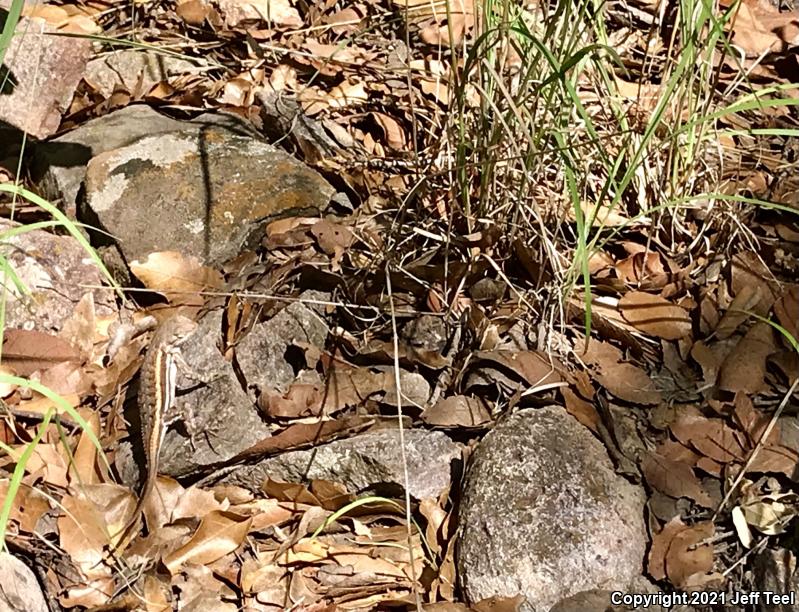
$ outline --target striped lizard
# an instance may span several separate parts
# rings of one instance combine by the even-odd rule
[[[115,549],[125,548],[138,524],[146,502],[153,491],[157,476],[161,445],[167,427],[170,423],[170,413],[174,403],[178,365],[182,360],[180,353],[180,345],[197,329],[197,324],[185,316],[175,315],[161,323],[156,330],[146,351],[140,372],[140,381],[138,398],[145,463],[145,480],[132,516],[121,531]]]

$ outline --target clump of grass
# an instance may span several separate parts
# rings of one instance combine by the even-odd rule
[[[591,257],[620,235],[634,228],[667,249],[692,235],[683,220],[699,200],[712,212],[718,202],[732,201],[718,189],[724,153],[717,144],[726,117],[766,106],[794,105],[797,101],[777,96],[782,86],[752,92],[744,78],[724,88],[720,83],[720,57],[735,55],[725,29],[736,7],[716,16],[713,4],[702,0],[681,0],[670,20],[670,38],[658,38],[662,24],[656,14],[642,48],[659,47],[658,57],[645,57],[637,64],[613,50],[625,47],[618,28],[609,34],[610,9],[602,3],[587,0],[534,9],[506,0],[476,2],[475,36],[458,45],[451,41],[450,82],[455,84],[446,145],[452,148],[450,165],[445,169],[467,232],[498,225],[507,256],[515,239],[525,242],[547,265],[553,277],[548,287],[529,286],[548,301],[553,321],[576,287],[585,295],[585,332],[591,332]],[[619,83],[636,84],[654,97],[648,104],[627,102]],[[758,199],[756,205],[773,206]]]

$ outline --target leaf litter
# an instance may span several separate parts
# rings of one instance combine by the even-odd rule
[[[685,227],[659,231],[648,218],[623,209],[608,211],[581,200],[581,213],[622,235],[590,260],[592,314],[578,292],[566,304],[568,327],[559,336],[529,322],[544,319],[536,292],[549,288],[569,256],[539,257],[537,239],[507,241],[455,210],[434,171],[419,194],[419,211],[405,223],[418,231],[399,246],[382,218],[414,183],[402,165],[416,149],[408,98],[435,123],[452,110],[458,86],[451,58],[438,49],[458,46],[474,34],[477,12],[472,2],[454,2],[444,12],[433,2],[312,3],[304,11],[294,2],[188,2],[143,16],[142,25],[166,42],[225,66],[225,73],[166,79],[141,92],[119,85],[108,99],[84,80],[62,127],[131,103],[145,101],[173,108],[210,106],[257,117],[263,91],[279,92],[324,126],[328,149],[293,132],[285,140],[321,171],[336,175],[367,214],[281,219],[268,225],[259,253],[245,254],[221,273],[174,252],[154,253],[130,269],[166,311],[225,307],[228,327],[221,331],[229,359],[249,317],[269,318],[281,306],[268,298],[204,298],[200,295],[230,289],[298,296],[301,289],[323,285],[335,292],[336,331],[322,353],[307,355],[306,370],[319,372],[324,382],[294,382],[283,392],[264,393],[258,403],[275,434],[239,454],[236,461],[269,455],[368,429],[395,410],[393,363],[426,381],[437,402],[403,402],[406,418],[474,439],[508,409],[560,397],[571,415],[607,442],[621,430],[622,414],[631,415],[648,444],[630,453],[659,510],[652,522],[648,574],[665,585],[687,588],[745,584],[741,558],[759,542],[775,543],[796,515],[796,448],[784,417],[769,430],[775,407],[799,374],[795,355],[799,309],[789,244],[799,242],[799,227],[791,218],[761,211],[751,215],[750,230],[767,241],[781,240],[784,254],[725,245],[732,234],[711,219],[716,210],[696,210],[681,219]],[[129,553],[164,565],[169,575],[147,572],[139,584],[147,601],[167,606],[176,592],[187,605],[236,610],[231,601],[271,610],[296,600],[311,609],[412,605],[415,591],[427,594],[426,609],[461,609],[454,560],[456,526],[451,497],[418,500],[408,545],[406,516],[391,503],[364,505],[327,526],[326,520],[356,497],[335,483],[265,483],[261,495],[224,485],[209,491],[161,478],[147,518],[148,534]],[[10,516],[15,536],[57,532],[70,578],[55,588],[64,606],[106,606],[119,585],[117,569],[104,563],[106,546],[136,502],[128,488],[115,483],[102,454],[62,415],[73,444],[67,453],[58,428],[50,424],[28,463]],[[7,329],[3,347],[9,372],[53,383],[103,439],[116,444],[125,427],[114,415],[120,395],[135,377],[146,338],[130,338],[108,363],[102,352],[113,336],[110,324],[84,305],[64,336]],[[739,4],[736,19],[724,21],[746,69],[773,83],[787,82],[774,58],[756,62],[761,53],[794,43],[793,12],[780,12],[767,3],[748,1]],[[744,163],[724,165],[730,193],[766,194],[795,208],[790,182],[776,180],[777,165],[766,153],[756,167],[747,152],[784,146],[748,135],[721,138]],[[447,321],[452,351],[403,338],[395,355],[385,280],[376,257],[389,244],[408,257],[402,273],[392,279],[392,302],[404,320],[430,312]],[[35,392],[11,385],[3,395],[14,420],[2,433],[15,462],[53,401]],[[132,18],[99,2],[38,9],[38,17],[69,31],[97,33]],[[633,119],[650,117],[662,88],[653,83],[614,79]],[[394,14],[413,32],[413,49],[400,43],[387,26]],[[721,124],[738,129],[757,122],[743,110]],[[738,541],[725,547],[715,545],[715,535],[733,529]],[[45,491],[60,498],[61,508],[54,525]],[[467,81],[461,94],[467,107],[480,101]],[[197,33],[218,35],[220,43],[205,50]],[[784,112],[775,108],[762,120],[777,126]],[[635,9],[654,19],[658,7],[645,3]],[[423,155],[436,159],[435,135],[427,142]],[[696,247],[699,230],[707,231],[707,253]],[[352,38],[368,22],[377,35]],[[669,109],[665,117],[676,124],[686,117]],[[481,293],[471,288],[490,285],[504,288]],[[727,79],[728,57],[717,68]],[[601,407],[606,393],[615,409]],[[507,53],[510,69],[521,60]],[[590,318],[593,336],[582,335]],[[516,610],[517,601],[497,603]]]

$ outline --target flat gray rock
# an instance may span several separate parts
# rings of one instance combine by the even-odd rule
[[[37,143],[34,152],[34,176],[43,195],[48,199],[59,203],[61,208],[71,216],[75,216],[79,192],[86,175],[86,166],[92,158],[103,153],[129,145],[142,137],[177,131],[189,127],[220,126],[240,135],[256,137],[257,133],[252,126],[240,118],[229,113],[205,113],[188,122],[180,121],[161,114],[147,105],[133,104],[103,116],[93,119],[62,135],[46,142]]]
[[[321,479],[344,484],[351,493],[381,492],[399,495],[404,491],[404,474],[398,430],[375,431],[321,445],[309,450],[290,451],[249,466],[241,466],[216,482],[239,485],[254,491],[260,491],[266,478],[287,482],[307,482],[312,479]],[[410,494],[417,499],[437,497],[461,472],[461,447],[441,432],[412,429],[404,432]]]
[[[101,153],[125,146],[146,135],[180,129],[181,122],[165,116],[144,105],[131,105],[107,115],[88,121],[77,128],[47,142],[40,143],[35,147],[34,168],[43,196],[54,202],[59,202],[62,209],[70,215],[75,215],[78,194],[86,172],[86,166],[91,158]]]
[[[4,57],[3,68],[7,69],[9,78],[0,78],[0,120],[5,122],[37,138],[44,138],[56,133],[61,123],[63,114],[67,111],[91,53],[91,42],[88,38],[53,36],[58,29],[39,18],[22,17],[19,21],[14,35]],[[11,2],[0,2],[0,6],[8,7]]]
[[[117,87],[121,87],[129,92],[144,95],[155,85],[160,82],[167,82],[171,79],[181,75],[200,73],[207,68],[201,65],[201,60],[189,60],[166,53],[162,53],[140,49],[119,49],[95,58],[87,63],[84,79],[89,83],[104,97],[110,97]]]
[[[15,284],[8,279],[5,312],[5,323],[6,327],[52,332],[61,330],[65,321],[71,317],[78,302],[87,294],[92,293],[97,313],[105,316],[116,311],[114,290],[100,287],[104,281],[104,277],[97,266],[89,258],[85,250],[70,236],[56,235],[43,230],[27,231],[10,236],[8,232],[18,229],[21,225],[0,218],[0,230],[5,236],[0,243],[0,253],[7,261],[28,292],[19,291]]]
[[[556,603],[580,592],[594,590],[625,590],[640,577],[648,539],[643,518],[644,492],[616,475],[603,445],[559,406],[523,410],[506,419],[485,437],[474,453],[467,475],[460,511],[461,533],[457,558],[460,580],[468,600],[474,602],[488,597],[524,595],[528,599],[521,609],[530,612],[548,612]]]
[[[287,349],[296,343],[304,343],[323,349],[328,333],[328,327],[321,313],[323,309],[318,306],[306,305],[298,301],[288,305],[266,322],[256,325],[239,343],[236,350],[238,363],[248,387],[248,391],[253,401],[264,391],[278,391],[284,394],[296,377],[293,367],[286,357]],[[301,299],[321,301],[330,300],[330,295],[321,292],[307,291],[301,295]]]
[[[126,261],[142,259],[153,251],[176,250],[186,256],[195,256],[208,265],[219,264],[237,255],[248,238],[268,219],[289,214],[315,214],[328,205],[335,191],[319,174],[266,142],[221,126],[186,123],[178,131],[143,137],[127,145],[97,155],[90,160],[86,172],[85,195],[79,210],[80,218],[114,236],[116,245]]]

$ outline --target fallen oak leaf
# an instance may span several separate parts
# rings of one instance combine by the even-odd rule
[[[689,315],[682,307],[678,306],[659,296],[639,291],[630,291],[619,300],[618,307],[626,321],[642,332],[647,333],[666,340],[676,340],[688,336],[691,332],[691,320]]]
[[[642,471],[648,483],[655,489],[674,498],[686,497],[706,508],[711,508],[713,504],[711,497],[703,488],[700,482],[689,465],[663,457],[655,453],[648,453],[642,463]]]
[[[790,343],[796,348],[799,341],[799,285],[795,285],[787,290],[774,305],[774,312],[778,319],[781,325],[794,341]]]
[[[652,537],[652,542],[647,561],[647,569],[652,578],[659,581],[666,579],[666,556],[673,540],[676,535],[686,528],[685,524],[681,519],[679,515],[677,515],[664,525],[662,529]]]
[[[484,403],[480,399],[461,395],[455,395],[440,400],[434,405],[424,410],[420,417],[423,422],[429,425],[446,428],[477,427],[484,425],[492,420],[490,414]]]
[[[713,568],[713,549],[709,542],[715,531],[714,524],[710,521],[705,521],[687,527],[676,533],[672,539],[665,557],[665,567],[668,578],[675,586],[680,587],[688,585],[690,579],[698,574],[708,574]]]
[[[754,394],[762,390],[765,385],[766,362],[769,355],[775,351],[776,345],[773,330],[768,323],[759,320],[739,341],[723,361],[718,376],[718,387],[723,390],[733,392],[743,392]]]
[[[252,523],[252,518],[225,511],[213,511],[204,516],[198,529],[186,544],[164,557],[164,564],[171,574],[175,575],[185,563],[190,563],[205,565],[217,560],[227,554],[236,550],[245,539]]]
[[[28,377],[36,371],[45,370],[62,363],[78,364],[81,360],[79,352],[63,339],[48,333],[34,330],[12,329],[6,329],[3,336],[2,357],[4,366],[9,367],[20,377]]]
[[[744,449],[737,436],[737,432],[727,425],[722,419],[705,417],[697,412],[679,414],[676,420],[671,424],[670,428],[675,437],[684,445],[692,447],[707,457],[721,463],[727,463],[735,461],[743,461],[745,453]]]
[[[630,363],[617,363],[602,368],[596,377],[597,381],[613,395],[618,398],[629,402],[647,405],[656,405],[661,403],[662,397],[651,378],[640,368]]]

